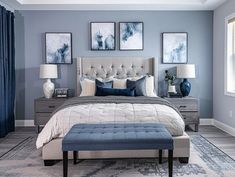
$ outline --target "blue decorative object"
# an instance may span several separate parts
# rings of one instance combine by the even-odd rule
[[[182,96],[184,97],[188,96],[191,90],[191,83],[187,80],[189,79],[184,79],[182,83],[180,84],[180,88]]]

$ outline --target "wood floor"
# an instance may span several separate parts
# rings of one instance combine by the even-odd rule
[[[198,134],[203,136],[206,138],[213,144],[219,148],[227,154],[234,159],[235,159],[235,137],[232,136],[213,126],[199,126],[199,132],[194,132],[192,131],[193,130],[187,129],[187,133],[190,135]],[[15,146],[24,139],[30,135],[33,136],[38,136],[35,132],[35,128],[33,127],[17,127],[15,132],[13,132],[9,134],[4,138],[0,138],[0,158],[7,152],[12,148]]]

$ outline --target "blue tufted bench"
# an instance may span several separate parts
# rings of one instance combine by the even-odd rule
[[[159,163],[162,163],[162,150],[168,150],[168,162],[169,176],[172,177],[173,163],[173,149],[174,149],[172,136],[162,124],[157,124],[155,123],[151,124],[145,123],[143,124],[80,124],[74,125],[63,139],[62,143],[63,159],[63,171],[64,177],[67,177],[68,171],[68,151],[73,151],[74,160],[74,164],[76,164],[78,156],[78,151],[88,151],[111,150],[136,150],[159,149]]]

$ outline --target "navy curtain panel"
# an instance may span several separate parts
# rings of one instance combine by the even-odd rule
[[[9,132],[14,131],[15,127],[14,109],[15,95],[15,48],[14,43],[15,45],[14,38],[14,14],[11,12],[6,10],[4,7],[0,6],[0,138],[6,136]]]

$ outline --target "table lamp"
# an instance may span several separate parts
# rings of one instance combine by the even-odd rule
[[[43,85],[43,89],[45,97],[46,98],[52,98],[54,91],[55,87],[54,83],[51,82],[51,78],[52,79],[58,78],[57,67],[57,65],[51,64],[43,64],[41,65],[40,66],[40,78],[43,79],[47,79],[45,83]]]
[[[191,83],[187,80],[190,78],[196,78],[195,69],[195,65],[193,64],[181,64],[183,65],[178,65],[177,68],[177,78],[183,78],[183,82],[180,85],[180,90],[183,97],[184,97],[188,96],[191,90]]]

